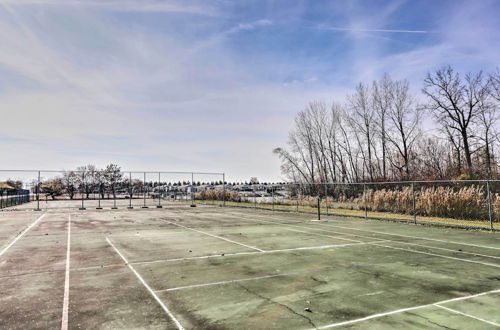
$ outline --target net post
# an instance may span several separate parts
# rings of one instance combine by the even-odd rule
[[[492,209],[491,192],[490,188],[490,184],[489,180],[486,181],[487,191],[488,209],[488,213],[490,226],[490,230],[493,231],[493,224]]]
[[[133,193],[133,187],[132,183],[131,172],[129,172],[129,204],[128,209],[133,209],[132,203]]]
[[[325,183],[325,199],[326,209],[326,213],[327,217],[329,215],[328,198],[328,183]]]
[[[275,208],[274,193],[274,187],[275,186],[271,185],[271,189],[272,205],[272,209],[274,212]]]
[[[113,201],[113,207],[110,209],[117,209],[116,202],[116,193],[115,180],[113,177],[112,185]]]
[[[296,207],[296,211],[298,214],[299,210],[299,192],[300,186],[301,185],[297,184],[297,194]]]
[[[148,208],[148,206],[146,206],[146,172],[142,173],[144,174],[143,179],[143,204],[142,208]]]
[[[193,207],[197,207],[196,206],[194,202],[194,197],[193,186],[194,174],[192,171],[191,176],[190,190],[191,194],[191,205],[189,206]]]
[[[319,193],[319,189],[318,191],[317,202],[317,220],[320,221],[321,219],[321,210],[320,212],[321,202]]]
[[[253,188],[254,196],[254,207],[256,210],[257,204],[256,196],[255,184],[252,184]]]
[[[415,225],[417,223],[416,214],[416,204],[415,187],[415,183],[413,180],[411,184],[412,194],[412,206],[413,212],[412,210],[413,216],[413,221]]]
[[[157,184],[158,192],[158,206],[157,204],[156,208],[162,208],[161,201],[161,188],[160,190],[161,184],[161,172],[158,172],[158,186]]]
[[[363,183],[363,189],[364,205],[365,215],[365,219],[366,221],[368,217],[367,216],[367,198],[366,183]]]
[[[38,171],[38,179],[36,189],[37,209],[36,207],[35,211],[41,211],[39,203],[40,203],[39,192],[41,183],[40,182],[41,178],[40,171]]]
[[[226,186],[225,177],[225,173],[222,174],[223,182],[223,207],[227,206],[226,205]]]

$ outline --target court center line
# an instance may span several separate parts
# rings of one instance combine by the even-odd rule
[[[215,235],[202,231],[171,222],[167,222],[167,223],[184,228],[190,230],[200,233],[216,238],[235,244],[246,247],[251,249],[256,250],[260,252],[265,252],[265,251],[256,247],[251,246],[241,243],[235,241],[219,236]]]
[[[184,328],[181,324],[175,317],[163,302],[150,287],[142,277],[133,267],[127,260],[123,254],[119,251],[108,237],[105,237],[107,241],[116,252],[127,265],[129,268],[144,286],[167,314],[170,318],[175,324],[179,330],[184,330]]]
[[[421,244],[385,239],[380,238],[379,241],[386,241],[403,244],[410,245],[419,246],[431,249],[435,249],[449,251],[456,253],[467,254],[489,258],[500,259],[500,257],[482,254],[472,252],[462,251],[455,250],[432,246]],[[374,237],[373,237],[341,232],[323,229],[317,228],[311,228],[312,226],[299,226],[291,224],[285,223],[276,222],[265,220],[247,219],[249,220],[278,224],[284,226],[296,227],[304,229],[315,230],[319,231],[335,233],[341,235],[366,238],[373,239],[379,239]],[[335,227],[348,229],[348,227],[333,226],[323,225],[329,228]],[[376,233],[382,234],[384,233],[378,232],[373,232]],[[408,236],[407,238],[412,238],[412,236]],[[393,235],[388,233],[385,235]],[[492,264],[487,263],[491,266]],[[316,225],[321,225],[320,223]],[[395,236],[400,236],[399,234]]]
[[[44,218],[45,214],[43,214],[38,218],[30,225],[23,231],[10,243],[2,250],[0,252],[0,257],[12,246],[22,237],[33,227],[43,218]]]
[[[71,214],[69,214],[68,219],[67,242],[67,254],[66,259],[65,280],[64,291],[63,306],[61,326],[61,330],[68,330],[68,321],[69,317],[68,313],[69,307],[69,296],[70,274],[70,256],[71,234]]]
[[[396,310],[388,312],[380,313],[371,315],[361,318],[335,323],[330,324],[318,327],[318,329],[324,329],[342,326],[361,322],[390,315],[396,314],[409,311],[416,310],[437,305],[440,305],[448,303],[453,302],[475,298],[481,296],[487,295],[489,294],[500,293],[500,289],[489,291],[467,296],[455,298],[450,299],[428,304],[411,307]]]
[[[441,308],[450,312],[468,317],[473,319],[478,320],[491,325],[498,327],[500,327],[500,324],[477,317],[466,313],[460,312],[460,311],[436,304],[433,305],[440,308]]]

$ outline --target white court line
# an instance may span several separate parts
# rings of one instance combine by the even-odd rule
[[[68,330],[68,322],[69,316],[68,318],[69,302],[69,287],[70,281],[69,283],[70,271],[70,253],[71,231],[71,214],[68,215],[68,220],[67,254],[66,258],[65,281],[64,289],[63,308],[62,315],[61,330]]]
[[[45,215],[44,213],[29,226],[23,231],[10,243],[1,251],[0,252],[0,257],[12,246],[22,237],[23,237],[26,232],[27,232],[41,220]]]
[[[383,232],[367,230],[358,229],[356,228],[346,227],[334,225],[329,225],[323,224],[323,227],[324,226],[340,228],[344,229],[360,231],[388,235],[409,238],[440,242],[453,244],[470,246],[489,249],[500,250],[500,247],[494,247],[474,244],[468,243],[459,242],[443,240],[430,238],[425,238],[423,237],[406,235],[398,234]]]
[[[404,248],[396,247],[380,244],[379,244],[381,240],[377,241],[368,243],[368,244],[387,248],[392,249],[405,251],[428,255],[438,257],[466,262],[479,264],[493,267],[500,268],[500,264],[494,264],[483,262],[472,260],[449,256],[438,254],[427,252]],[[312,232],[309,232],[309,234],[321,236],[326,236],[324,235]],[[394,243],[400,243],[402,242],[387,240],[386,241]],[[329,232],[327,230],[315,229],[312,230],[317,230]]]
[[[175,324],[179,330],[183,330],[184,328],[167,307],[163,302],[149,286],[142,277],[132,266],[122,254],[114,245],[109,239],[107,236],[106,239],[107,241],[117,253],[139,280],[145,287],[154,298],[160,305],[167,314]]]
[[[205,232],[195,229],[191,228],[178,224],[171,222],[167,222],[167,223],[184,228],[190,230],[200,233],[216,238],[221,239],[228,242],[242,246],[261,252],[265,252],[265,251],[256,247],[251,246],[241,243],[222,237]]]
[[[304,250],[311,250],[332,248],[339,247],[344,247],[358,245],[366,245],[370,244],[379,243],[377,242],[365,242],[342,244],[326,245],[320,246],[304,247],[284,249],[272,250],[268,250],[261,252],[240,252],[223,254],[198,256],[181,258],[163,259],[147,261],[132,262],[131,265],[138,265],[155,263],[170,262],[189,260],[200,259],[216,258],[243,255],[256,255],[286,252]]]
[[[494,290],[472,295],[445,300],[434,303],[417,306],[395,310],[393,311],[383,313],[375,314],[365,317],[342,322],[334,323],[319,327],[318,329],[323,329],[330,328],[352,324],[361,322],[372,319],[404,312],[430,307],[437,305],[440,305],[452,302],[464,300],[474,298],[485,295],[496,293],[500,293],[500,289],[496,289],[498,290]]]
[[[346,227],[334,225],[315,223],[317,225],[322,226],[333,227],[352,230],[388,235],[417,239],[433,241],[455,244],[460,245],[464,245],[476,247],[489,249],[500,250],[500,247],[496,247],[480,245],[468,243],[436,239],[424,237],[398,234],[368,230],[359,229],[350,227]],[[300,223],[305,224],[304,221],[279,218],[272,217],[259,215],[251,215],[268,219],[269,218],[279,220],[291,221]]]
[[[500,327],[500,324],[477,317],[469,314],[465,313],[449,308],[442,306],[438,304],[434,304],[434,306],[441,308],[450,312],[458,314],[474,319],[499,327]]]
[[[155,290],[157,292],[176,291],[179,290],[193,288],[204,287],[208,286],[221,285],[225,284],[242,282],[262,279],[266,279],[286,276],[295,275],[299,273],[297,272],[293,273],[289,273],[270,275],[256,277],[248,278],[233,280],[229,280],[225,281],[215,282],[200,284],[185,286],[171,288],[159,290]]]
[[[433,249],[448,251],[456,253],[466,254],[475,256],[479,256],[489,258],[500,259],[500,257],[481,254],[477,253],[462,251],[438,247],[431,246],[420,244],[407,242],[397,241],[386,239],[378,239],[380,242],[385,242],[383,241],[402,244],[409,245],[418,246],[426,248]],[[342,234],[344,233],[328,230],[315,228],[301,227],[305,229],[321,231],[334,233],[338,234]],[[369,236],[357,235],[348,233],[344,235],[373,239],[377,239],[373,237]],[[329,237],[336,238],[335,236],[323,235],[315,233],[316,235]],[[292,230],[291,228],[286,230]],[[299,226],[294,226],[297,227]],[[312,232],[307,232],[310,233]]]
[[[315,230],[319,231],[328,232],[349,236],[366,238],[373,239],[377,239],[381,241],[387,241],[402,244],[410,245],[419,246],[431,249],[435,249],[449,251],[456,253],[467,254],[471,255],[484,257],[489,258],[500,259],[500,257],[482,254],[471,252],[461,251],[443,248],[414,243],[377,238],[373,237],[341,232],[317,228],[311,228],[312,226],[300,226],[284,223],[276,222],[265,220],[247,219],[249,220],[278,224],[284,226],[295,227],[304,229]],[[327,226],[328,228],[335,227],[341,228],[345,228],[350,229],[347,227],[343,227],[331,225],[324,225],[322,226]],[[394,235],[392,234],[388,233],[385,235]],[[380,232],[373,232],[376,233],[384,234]],[[410,238],[413,236],[408,236],[406,237]],[[400,235],[394,234],[397,236],[402,236]],[[321,223],[317,225],[322,225]],[[365,232],[370,232],[369,230]],[[460,244],[459,242],[455,244]],[[465,258],[461,260],[466,260]],[[491,265],[493,264],[485,263]]]

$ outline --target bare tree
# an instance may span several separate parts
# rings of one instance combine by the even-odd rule
[[[489,75],[489,83],[490,87],[489,91],[491,96],[498,102],[500,102],[500,71],[497,67],[497,70]]]
[[[393,95],[392,94],[393,82],[388,74],[384,74],[383,78],[379,81],[374,81],[372,91],[373,95],[372,98],[373,106],[378,118],[378,122],[376,122],[380,135],[381,139],[382,153],[382,174],[384,179],[388,178],[387,177],[387,142],[386,121],[387,113],[391,107],[392,99]]]
[[[415,156],[413,152],[414,145],[420,133],[420,108],[416,106],[414,99],[409,91],[409,83],[406,81],[397,81],[391,83],[389,89],[391,102],[387,112],[387,115],[391,130],[388,131],[387,138],[394,147],[397,155],[391,163],[399,172],[401,178],[410,179],[410,163]]]
[[[375,113],[371,104],[369,87],[362,83],[358,84],[354,93],[348,96],[348,101],[350,108],[350,118],[349,122],[354,130],[354,132],[360,132],[362,138],[356,135],[356,140],[362,153],[364,165],[368,173],[370,181],[373,181],[375,177],[375,167],[373,163],[373,143],[375,131]]]
[[[487,89],[483,81],[482,72],[475,74],[467,74],[464,80],[449,66],[438,70],[432,74],[428,74],[424,81],[423,93],[428,97],[429,101],[427,108],[432,111],[442,125],[457,131],[460,135],[462,141],[466,162],[466,172],[472,176],[472,151],[470,145],[470,131],[471,125],[475,119],[479,114],[479,106],[481,98],[486,97]]]

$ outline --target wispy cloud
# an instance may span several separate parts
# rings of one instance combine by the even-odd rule
[[[13,5],[17,6],[40,5],[63,6],[83,7],[96,9],[97,10],[105,10],[123,12],[146,12],[169,13],[185,13],[207,15],[216,15],[216,12],[213,6],[201,2],[194,4],[189,4],[188,2],[178,1],[145,0],[138,1],[132,0],[0,0],[0,5]]]
[[[326,4],[318,2],[246,2],[188,0],[184,1],[80,0],[0,0],[0,111],[3,125],[0,154],[9,156],[2,160],[2,166],[15,167],[24,164],[49,168],[70,168],[90,161],[102,166],[113,160],[127,168],[226,171],[234,178],[246,180],[255,175],[264,180],[279,179],[279,161],[271,153],[273,147],[284,144],[295,114],[311,100],[340,100],[357,82],[377,79],[386,71],[396,78],[406,78],[418,90],[425,72],[445,63],[454,64],[458,70],[488,69],[498,64],[499,26],[495,2],[450,2],[428,11],[411,1],[388,1],[374,7],[349,0]]]
[[[319,28],[323,30],[336,31],[359,32],[369,32],[392,33],[405,33],[420,34],[435,33],[436,31],[419,30],[415,30],[393,29],[375,29],[361,28],[339,27],[334,27],[330,26],[320,25]]]

